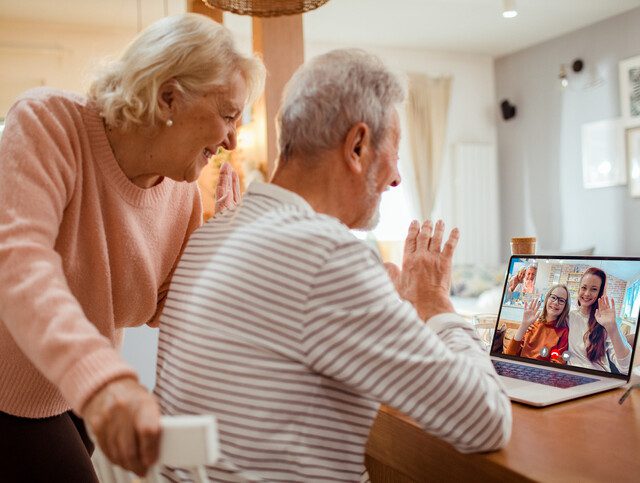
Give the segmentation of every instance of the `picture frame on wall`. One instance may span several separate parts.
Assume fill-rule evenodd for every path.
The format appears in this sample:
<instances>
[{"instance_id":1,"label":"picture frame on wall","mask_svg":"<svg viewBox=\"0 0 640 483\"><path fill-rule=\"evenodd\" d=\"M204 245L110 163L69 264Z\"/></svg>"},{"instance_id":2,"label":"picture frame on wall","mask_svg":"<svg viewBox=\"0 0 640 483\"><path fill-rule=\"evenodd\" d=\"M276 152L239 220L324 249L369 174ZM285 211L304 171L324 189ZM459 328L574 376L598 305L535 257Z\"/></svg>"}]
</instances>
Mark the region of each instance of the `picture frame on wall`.
<instances>
[{"instance_id":1,"label":"picture frame on wall","mask_svg":"<svg viewBox=\"0 0 640 483\"><path fill-rule=\"evenodd\" d=\"M626 129L626 147L627 161L628 177L629 193L631 197L640 197L640 126Z\"/></svg>"},{"instance_id":2,"label":"picture frame on wall","mask_svg":"<svg viewBox=\"0 0 640 483\"><path fill-rule=\"evenodd\" d=\"M619 118L582 124L582 155L583 185L585 189L601 188L627 184L627 170L625 166L625 134L624 121Z\"/></svg>"},{"instance_id":3,"label":"picture frame on wall","mask_svg":"<svg viewBox=\"0 0 640 483\"><path fill-rule=\"evenodd\" d=\"M640 55L621 61L619 65L620 97L622 118L625 122L625 125L630 127L640 125Z\"/></svg>"}]
</instances>

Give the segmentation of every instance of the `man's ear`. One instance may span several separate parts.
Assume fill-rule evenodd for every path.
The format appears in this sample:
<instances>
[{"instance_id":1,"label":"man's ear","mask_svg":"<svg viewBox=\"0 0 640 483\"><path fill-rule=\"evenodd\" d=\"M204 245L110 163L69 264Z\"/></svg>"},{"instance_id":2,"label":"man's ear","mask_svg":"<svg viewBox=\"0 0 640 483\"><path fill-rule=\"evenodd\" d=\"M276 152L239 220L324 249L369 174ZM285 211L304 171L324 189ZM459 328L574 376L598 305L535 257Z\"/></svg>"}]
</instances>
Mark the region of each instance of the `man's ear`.
<instances>
[{"instance_id":1,"label":"man's ear","mask_svg":"<svg viewBox=\"0 0 640 483\"><path fill-rule=\"evenodd\" d=\"M178 88L177 81L173 78L162 83L158 91L157 103L163 120L166 120L171 118L178 100L181 96L181 92Z\"/></svg>"},{"instance_id":2,"label":"man's ear","mask_svg":"<svg viewBox=\"0 0 640 483\"><path fill-rule=\"evenodd\" d=\"M353 125L347 133L343 146L343 157L350 170L358 174L362 173L364 167L363 162L367 151L370 147L370 129L366 123L360 122Z\"/></svg>"}]
</instances>

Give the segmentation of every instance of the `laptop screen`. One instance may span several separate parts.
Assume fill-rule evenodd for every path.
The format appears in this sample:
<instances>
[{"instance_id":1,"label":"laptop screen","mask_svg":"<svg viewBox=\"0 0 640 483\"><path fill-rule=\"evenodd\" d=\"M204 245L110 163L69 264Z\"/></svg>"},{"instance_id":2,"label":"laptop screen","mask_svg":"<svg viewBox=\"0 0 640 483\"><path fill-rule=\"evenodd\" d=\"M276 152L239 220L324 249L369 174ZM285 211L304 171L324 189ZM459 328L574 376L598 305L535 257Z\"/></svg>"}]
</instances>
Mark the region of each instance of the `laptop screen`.
<instances>
[{"instance_id":1,"label":"laptop screen","mask_svg":"<svg viewBox=\"0 0 640 483\"><path fill-rule=\"evenodd\" d=\"M525 256L513 256L510 260L490 355L547 365L559 365L582 372L613 375L619 377L628 376L633 358L640 310L640 258L596 258Z\"/></svg>"}]
</instances>

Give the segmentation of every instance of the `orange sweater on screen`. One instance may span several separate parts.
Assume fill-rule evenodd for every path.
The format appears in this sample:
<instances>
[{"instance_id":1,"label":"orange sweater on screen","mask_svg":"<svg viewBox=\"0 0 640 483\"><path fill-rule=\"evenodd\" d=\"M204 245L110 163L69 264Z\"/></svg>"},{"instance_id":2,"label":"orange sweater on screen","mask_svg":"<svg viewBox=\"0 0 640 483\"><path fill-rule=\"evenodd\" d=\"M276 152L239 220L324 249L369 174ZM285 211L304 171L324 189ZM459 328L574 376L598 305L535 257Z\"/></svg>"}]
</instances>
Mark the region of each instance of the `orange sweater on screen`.
<instances>
[{"instance_id":1,"label":"orange sweater on screen","mask_svg":"<svg viewBox=\"0 0 640 483\"><path fill-rule=\"evenodd\" d=\"M560 328L555 328L555 321L552 323L547 323L538 318L526 331L522 341L511 339L508 344L504 353L510 355L518 355L523 357L545 361L551 361L551 356L550 354L553 349L558 349L560 355L568 349L568 337L569 331L568 327ZM546 346L549 352L545 358L541 354L541 350Z\"/></svg>"},{"instance_id":2,"label":"orange sweater on screen","mask_svg":"<svg viewBox=\"0 0 640 483\"><path fill-rule=\"evenodd\" d=\"M0 149L0 411L19 416L37 418L59 414L71 408L77 411L94 392L112 379L135 374L118 353L123 328L155 322L164 301L173 269L190 233L201 223L201 205L196 183L178 183L166 178L153 188L143 189L133 184L122 171L112 153L100 113L89 101L79 96L44 88L26 92L8 113Z\"/></svg>"}]
</instances>

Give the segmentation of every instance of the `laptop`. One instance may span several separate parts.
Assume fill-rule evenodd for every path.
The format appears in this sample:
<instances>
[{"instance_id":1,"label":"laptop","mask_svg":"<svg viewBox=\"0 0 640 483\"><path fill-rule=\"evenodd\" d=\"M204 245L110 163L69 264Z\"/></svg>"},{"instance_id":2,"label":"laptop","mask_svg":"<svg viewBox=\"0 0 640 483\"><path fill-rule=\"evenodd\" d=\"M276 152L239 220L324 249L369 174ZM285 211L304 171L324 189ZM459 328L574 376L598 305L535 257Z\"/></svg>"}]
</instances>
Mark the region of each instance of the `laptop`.
<instances>
[{"instance_id":1,"label":"laptop","mask_svg":"<svg viewBox=\"0 0 640 483\"><path fill-rule=\"evenodd\" d=\"M490 352L492 361L505 386L509 396L513 401L541 407L624 386L629 380L638 339L638 324L640 309L640 258L547 256L521 255L510 259ZM631 354L618 359L611 337L597 320L595 308L601 308L600 319L615 321L619 337L615 337L619 349L621 343ZM607 295L609 302L599 302L598 294Z\"/></svg>"}]
</instances>

